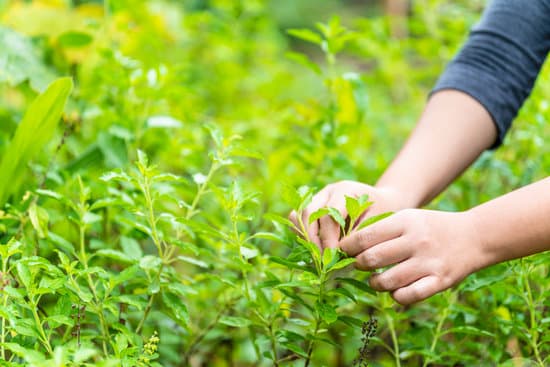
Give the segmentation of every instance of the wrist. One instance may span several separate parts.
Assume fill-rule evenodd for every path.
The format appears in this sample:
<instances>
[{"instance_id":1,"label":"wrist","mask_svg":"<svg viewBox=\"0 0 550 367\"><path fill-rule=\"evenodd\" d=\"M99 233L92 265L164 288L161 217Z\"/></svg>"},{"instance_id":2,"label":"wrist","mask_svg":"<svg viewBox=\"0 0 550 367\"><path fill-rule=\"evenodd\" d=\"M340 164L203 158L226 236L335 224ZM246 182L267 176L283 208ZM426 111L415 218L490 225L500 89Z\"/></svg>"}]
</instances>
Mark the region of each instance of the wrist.
<instances>
[{"instance_id":1,"label":"wrist","mask_svg":"<svg viewBox=\"0 0 550 367\"><path fill-rule=\"evenodd\" d=\"M387 184L380 181L374 187L381 192L386 197L391 199L393 210L396 211L404 209L417 208L421 206L422 202L419 198L416 197L415 193L408 189L400 187L396 185Z\"/></svg>"},{"instance_id":2,"label":"wrist","mask_svg":"<svg viewBox=\"0 0 550 367\"><path fill-rule=\"evenodd\" d=\"M482 225L483 221L480 220L478 212L473 207L472 209L459 213L466 225L467 230L470 234L472 246L472 267L471 272L474 272L497 263L500 261L496 252L492 250L488 242L487 233L489 229Z\"/></svg>"}]
</instances>

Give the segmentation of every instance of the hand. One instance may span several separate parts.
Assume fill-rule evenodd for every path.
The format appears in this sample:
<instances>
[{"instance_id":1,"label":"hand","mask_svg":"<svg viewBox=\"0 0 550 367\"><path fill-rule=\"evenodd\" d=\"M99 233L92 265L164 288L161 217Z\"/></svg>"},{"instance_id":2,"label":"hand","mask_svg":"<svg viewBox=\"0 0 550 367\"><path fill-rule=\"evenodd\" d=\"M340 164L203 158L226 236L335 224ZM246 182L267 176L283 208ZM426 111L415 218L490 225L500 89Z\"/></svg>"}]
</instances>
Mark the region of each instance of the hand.
<instances>
[{"instance_id":1,"label":"hand","mask_svg":"<svg viewBox=\"0 0 550 367\"><path fill-rule=\"evenodd\" d=\"M308 234L309 239L321 248L330 247L336 247L340 239L340 229L338 224L328 215L321 218L319 220L309 224L309 216L320 208L329 207L336 208L345 219L347 215L345 204L345 196L358 198L366 193L374 204L362 215L361 220L371 216L381 214L385 212L399 210L405 207L401 202L399 194L391 189L373 187L369 185L353 181L342 181L336 183L330 184L325 187L314 196L310 204L302 213L302 220ZM297 215L294 211L290 215L290 219L299 228Z\"/></svg>"},{"instance_id":2,"label":"hand","mask_svg":"<svg viewBox=\"0 0 550 367\"><path fill-rule=\"evenodd\" d=\"M343 239L339 245L343 251L357 259L356 268L371 271L391 265L396 265L380 273L372 275L369 282L372 288L379 291L389 291L394 299L401 304L411 304L427 298L456 284L473 272L489 265L488 256L484 251L473 220L469 212L454 213L416 209L406 209L356 232Z\"/></svg>"}]
</instances>

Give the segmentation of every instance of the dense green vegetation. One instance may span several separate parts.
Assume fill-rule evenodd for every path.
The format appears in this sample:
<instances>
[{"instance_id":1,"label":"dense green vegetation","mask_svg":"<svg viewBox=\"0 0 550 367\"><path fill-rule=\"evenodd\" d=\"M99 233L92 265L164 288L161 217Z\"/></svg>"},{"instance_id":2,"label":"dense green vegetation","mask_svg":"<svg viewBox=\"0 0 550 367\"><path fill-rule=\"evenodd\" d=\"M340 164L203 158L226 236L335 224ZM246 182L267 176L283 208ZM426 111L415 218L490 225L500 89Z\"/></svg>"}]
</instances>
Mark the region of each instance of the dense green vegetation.
<instances>
[{"instance_id":1,"label":"dense green vegetation","mask_svg":"<svg viewBox=\"0 0 550 367\"><path fill-rule=\"evenodd\" d=\"M312 13L301 26L291 2L249 0L51 1L0 1L0 366L366 366L547 366L550 349L550 254L546 253L482 270L455 288L409 308L395 304L388 295L372 292L365 281L369 274L353 270L352 261L336 251L320 251L289 229L288 212L302 209L313 192L331 182L352 179L374 184L410 131L435 80L479 16L483 1L417 0L408 21L409 37L393 38L387 20L368 6L354 3L353 12L332 1L332 15ZM547 66L502 149L487 153L432 206L444 210L463 210L546 175L550 170L550 70ZM349 203L356 211L368 204L361 200Z\"/></svg>"}]
</instances>

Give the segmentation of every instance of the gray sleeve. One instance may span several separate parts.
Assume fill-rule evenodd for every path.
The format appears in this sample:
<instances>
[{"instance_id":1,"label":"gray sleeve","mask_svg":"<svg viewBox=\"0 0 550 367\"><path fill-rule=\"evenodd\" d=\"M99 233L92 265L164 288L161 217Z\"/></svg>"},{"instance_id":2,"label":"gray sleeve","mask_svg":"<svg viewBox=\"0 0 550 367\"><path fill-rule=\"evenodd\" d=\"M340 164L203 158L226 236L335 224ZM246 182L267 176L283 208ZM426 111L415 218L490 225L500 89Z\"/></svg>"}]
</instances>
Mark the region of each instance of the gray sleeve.
<instances>
[{"instance_id":1,"label":"gray sleeve","mask_svg":"<svg viewBox=\"0 0 550 367\"><path fill-rule=\"evenodd\" d=\"M493 0L485 11L481 20L472 30L468 40L462 49L442 74L432 92L448 89L459 90L470 95L482 104L490 114L498 130L498 137L493 148L501 144L507 131L525 100L530 94L538 74L550 50L550 0Z\"/></svg>"}]
</instances>

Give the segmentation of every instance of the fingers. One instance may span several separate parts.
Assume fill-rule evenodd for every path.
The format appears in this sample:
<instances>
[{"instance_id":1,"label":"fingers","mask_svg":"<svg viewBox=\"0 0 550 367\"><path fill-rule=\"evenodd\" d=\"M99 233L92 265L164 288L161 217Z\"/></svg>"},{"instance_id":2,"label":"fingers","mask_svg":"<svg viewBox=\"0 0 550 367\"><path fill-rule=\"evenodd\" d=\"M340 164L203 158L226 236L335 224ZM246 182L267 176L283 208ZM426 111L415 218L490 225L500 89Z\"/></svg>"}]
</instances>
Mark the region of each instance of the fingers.
<instances>
[{"instance_id":1,"label":"fingers","mask_svg":"<svg viewBox=\"0 0 550 367\"><path fill-rule=\"evenodd\" d=\"M407 305L418 302L427 298L444 289L445 288L440 282L438 278L434 275L430 275L422 278L405 287L397 289L392 293L392 297L399 303L403 305Z\"/></svg>"},{"instance_id":2,"label":"fingers","mask_svg":"<svg viewBox=\"0 0 550 367\"><path fill-rule=\"evenodd\" d=\"M337 247L340 239L340 225L330 216L327 215L319 219L320 228L319 235L321 242L323 248L332 247ZM334 208L340 212L343 218L346 218L348 214L346 208L345 201L345 197L340 195L330 197L325 207L330 207Z\"/></svg>"},{"instance_id":3,"label":"fingers","mask_svg":"<svg viewBox=\"0 0 550 367\"><path fill-rule=\"evenodd\" d=\"M400 237L404 230L402 222L399 219L397 215L393 215L369 226L353 233L342 240L339 244L340 248L350 256L355 256L364 251L380 243Z\"/></svg>"},{"instance_id":4,"label":"fingers","mask_svg":"<svg viewBox=\"0 0 550 367\"><path fill-rule=\"evenodd\" d=\"M399 237L385 242L370 248L360 253L356 256L357 261L356 263L356 268L360 270L371 271L380 268L399 263L411 257L413 252L409 242L402 237ZM399 268L403 265L400 265L395 268Z\"/></svg>"},{"instance_id":5,"label":"fingers","mask_svg":"<svg viewBox=\"0 0 550 367\"><path fill-rule=\"evenodd\" d=\"M372 275L369 280L369 284L374 290L381 291L393 291L405 287L422 278L428 275L428 273L420 271L419 270L418 262L411 260L407 260L381 273Z\"/></svg>"}]
</instances>

